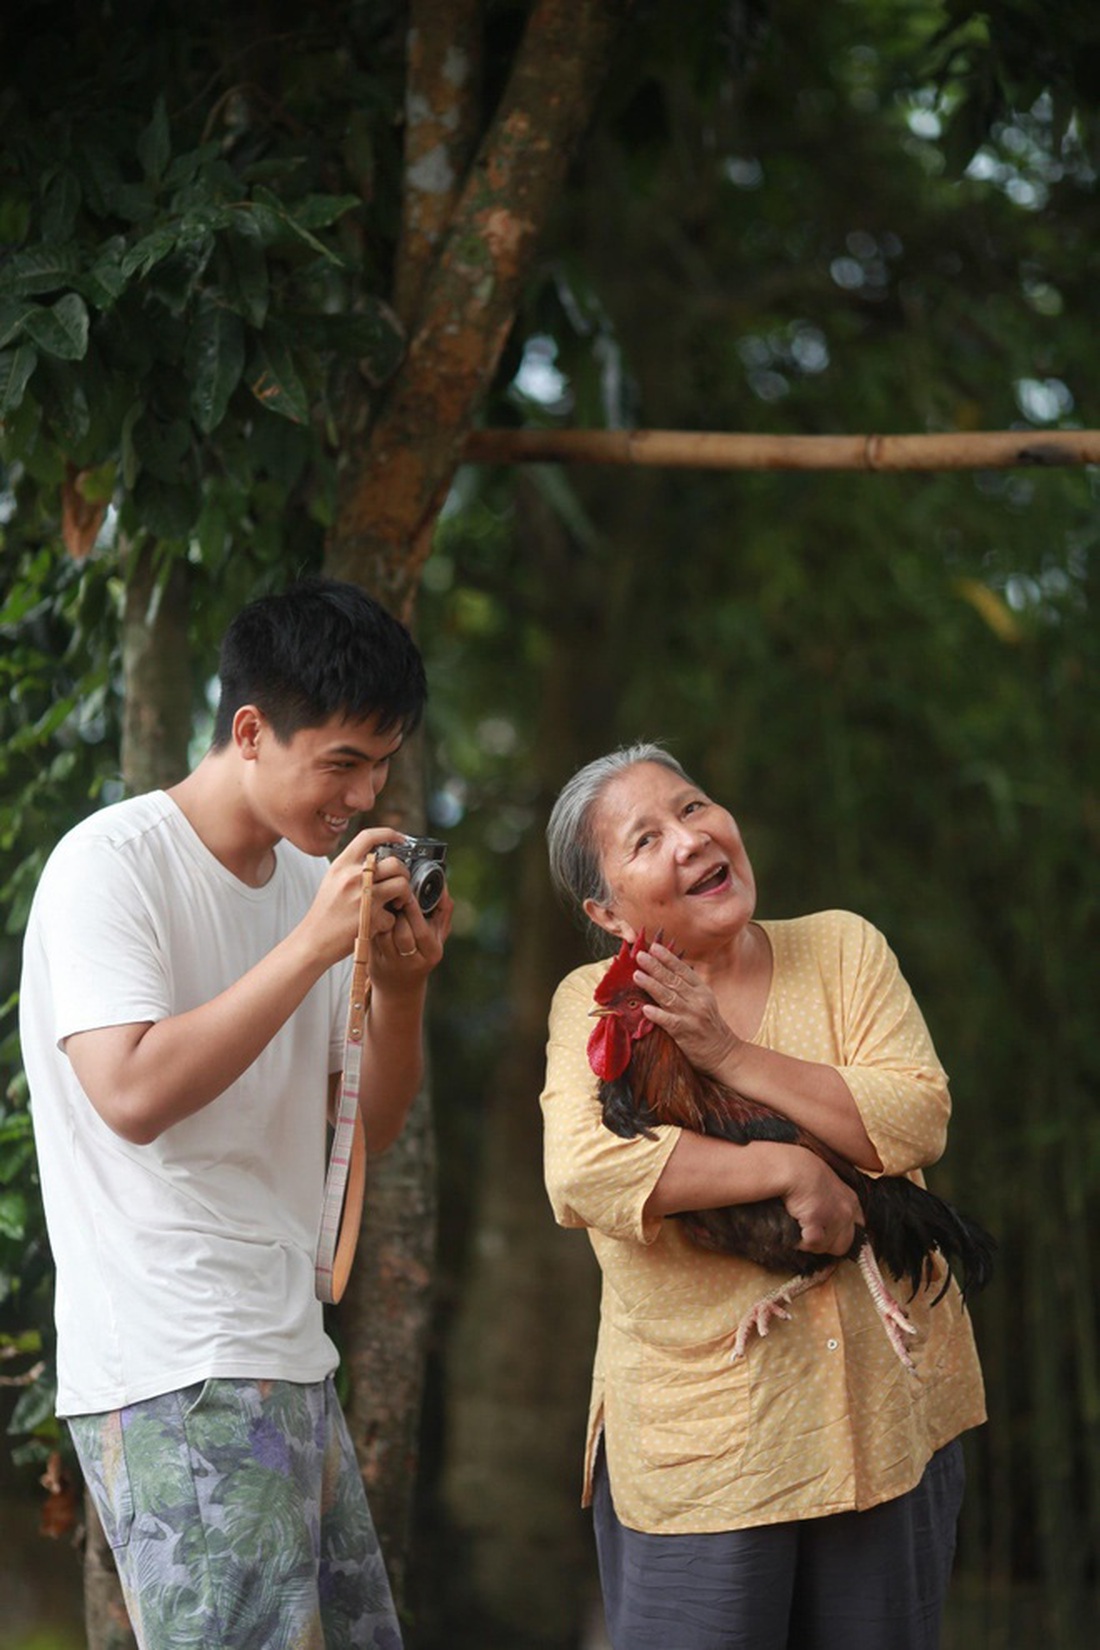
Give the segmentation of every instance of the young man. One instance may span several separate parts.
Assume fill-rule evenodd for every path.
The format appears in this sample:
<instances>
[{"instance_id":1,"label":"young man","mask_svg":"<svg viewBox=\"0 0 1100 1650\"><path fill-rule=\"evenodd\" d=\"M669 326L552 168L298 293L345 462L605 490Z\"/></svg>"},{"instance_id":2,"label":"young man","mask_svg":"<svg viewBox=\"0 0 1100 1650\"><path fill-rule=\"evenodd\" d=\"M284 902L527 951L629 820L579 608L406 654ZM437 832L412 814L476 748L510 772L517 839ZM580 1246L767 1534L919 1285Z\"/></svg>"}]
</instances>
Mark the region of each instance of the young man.
<instances>
[{"instance_id":1,"label":"young man","mask_svg":"<svg viewBox=\"0 0 1100 1650\"><path fill-rule=\"evenodd\" d=\"M68 834L51 855L36 894L25 941L20 1021L48 1225L57 1271L58 1397L117 1561L136 1635L144 1650L338 1650L401 1645L386 1574L332 1379L339 1356L324 1330L313 1270L323 1188L327 1089L331 1098L341 1060L364 858L401 834L385 828L364 829L328 864L352 817L373 807L394 755L421 717L426 691L422 661L406 630L354 585L311 579L243 609L226 633L220 660L221 695L211 751L180 785L104 808ZM429 919L419 909L402 862L379 853L371 910L371 996L360 1083L368 1149L380 1152L398 1136L422 1075L422 1019L427 978L441 958L452 906L446 894Z\"/></svg>"}]
</instances>

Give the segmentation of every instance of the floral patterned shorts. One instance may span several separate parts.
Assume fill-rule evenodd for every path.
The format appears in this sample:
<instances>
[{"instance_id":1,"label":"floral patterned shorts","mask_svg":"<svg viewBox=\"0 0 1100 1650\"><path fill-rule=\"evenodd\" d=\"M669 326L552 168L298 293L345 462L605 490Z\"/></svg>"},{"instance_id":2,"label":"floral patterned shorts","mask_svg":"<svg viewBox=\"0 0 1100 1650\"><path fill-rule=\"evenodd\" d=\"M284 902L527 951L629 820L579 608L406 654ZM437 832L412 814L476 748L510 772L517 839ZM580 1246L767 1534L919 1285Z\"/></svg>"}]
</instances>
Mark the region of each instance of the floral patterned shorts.
<instances>
[{"instance_id":1,"label":"floral patterned shorts","mask_svg":"<svg viewBox=\"0 0 1100 1650\"><path fill-rule=\"evenodd\" d=\"M68 1418L68 1422L85 1477L115 1556L134 1631L142 1650L401 1650L401 1637L385 1569L342 1411L331 1380L314 1384L217 1378L112 1412Z\"/></svg>"}]
</instances>

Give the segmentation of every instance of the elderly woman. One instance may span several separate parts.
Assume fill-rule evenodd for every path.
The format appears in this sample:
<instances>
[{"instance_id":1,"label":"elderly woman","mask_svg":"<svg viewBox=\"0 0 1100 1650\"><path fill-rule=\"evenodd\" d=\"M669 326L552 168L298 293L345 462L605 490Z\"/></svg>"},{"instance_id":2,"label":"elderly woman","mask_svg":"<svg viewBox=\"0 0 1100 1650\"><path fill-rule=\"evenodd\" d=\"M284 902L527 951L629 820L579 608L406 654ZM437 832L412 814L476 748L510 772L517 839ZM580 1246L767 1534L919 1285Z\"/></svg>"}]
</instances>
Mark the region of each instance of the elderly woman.
<instances>
[{"instance_id":1,"label":"elderly woman","mask_svg":"<svg viewBox=\"0 0 1100 1650\"><path fill-rule=\"evenodd\" d=\"M943 1270L909 1303L915 1375L896 1357L855 1264L843 1262L734 1363L729 1356L740 1317L779 1280L745 1260L693 1247L674 1214L779 1197L800 1226L804 1251L844 1256L860 1213L855 1196L811 1150L767 1140L741 1145L668 1126L625 1140L605 1127L586 1053L594 991L607 965L595 963L569 974L553 998L544 1106L546 1183L558 1223L587 1228L604 1277L589 1426L583 1500L592 1505L608 1630L615 1650L934 1650L950 1571L964 1477L959 1434L985 1420L981 1378L971 1330L954 1284L934 1308ZM660 746L638 745L590 763L561 791L547 830L553 880L610 942L650 937L637 973L652 1001L645 1014L670 1033L695 1067L781 1112L863 1170L913 1176L942 1154L950 1106L947 1085L920 1012L883 937L859 916L836 910L785 921L756 920L754 875L736 823Z\"/></svg>"}]
</instances>

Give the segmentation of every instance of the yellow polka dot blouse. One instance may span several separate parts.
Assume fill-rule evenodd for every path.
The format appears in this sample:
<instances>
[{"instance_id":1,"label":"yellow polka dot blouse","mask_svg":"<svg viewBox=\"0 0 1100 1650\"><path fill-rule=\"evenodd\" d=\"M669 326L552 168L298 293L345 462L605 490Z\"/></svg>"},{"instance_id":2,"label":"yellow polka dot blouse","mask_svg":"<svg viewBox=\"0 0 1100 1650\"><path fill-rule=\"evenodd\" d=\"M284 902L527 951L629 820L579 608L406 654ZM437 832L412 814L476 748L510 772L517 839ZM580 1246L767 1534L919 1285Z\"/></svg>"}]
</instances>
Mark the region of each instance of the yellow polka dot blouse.
<instances>
[{"instance_id":1,"label":"yellow polka dot blouse","mask_svg":"<svg viewBox=\"0 0 1100 1650\"><path fill-rule=\"evenodd\" d=\"M954 1284L935 1308L936 1280L907 1307L919 1333L911 1345L917 1374L907 1373L892 1351L857 1268L843 1261L831 1280L794 1301L789 1322L777 1322L735 1366L728 1361L734 1331L743 1312L780 1280L750 1263L693 1249L674 1218L645 1222L642 1210L679 1136L676 1128L658 1128L655 1139L622 1140L604 1127L586 1054L594 987L607 964L597 962L574 971L559 985L551 1009L544 1108L546 1182L555 1217L563 1226L586 1227L602 1272L602 1301L586 1450L584 1501L590 1498L593 1455L602 1434L618 1517L635 1530L665 1533L720 1531L866 1508L910 1490L935 1450L985 1418L982 1382L969 1318ZM788 921L762 922L773 951L773 979L756 1042L801 1059L832 1064L848 1084L887 1174L914 1174L942 1155L950 1109L947 1082L919 1010L881 933L852 912L832 911Z\"/></svg>"}]
</instances>

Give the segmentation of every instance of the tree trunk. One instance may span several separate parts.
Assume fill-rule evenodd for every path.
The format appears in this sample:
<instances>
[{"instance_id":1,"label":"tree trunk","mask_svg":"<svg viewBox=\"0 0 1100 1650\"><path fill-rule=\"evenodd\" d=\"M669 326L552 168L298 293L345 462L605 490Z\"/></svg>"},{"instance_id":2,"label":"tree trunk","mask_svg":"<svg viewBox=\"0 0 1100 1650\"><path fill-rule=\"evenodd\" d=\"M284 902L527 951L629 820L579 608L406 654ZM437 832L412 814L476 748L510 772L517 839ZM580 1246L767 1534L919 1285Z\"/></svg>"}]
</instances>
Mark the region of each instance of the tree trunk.
<instances>
[{"instance_id":1,"label":"tree trunk","mask_svg":"<svg viewBox=\"0 0 1100 1650\"><path fill-rule=\"evenodd\" d=\"M412 1501L415 1481L434 1261L437 1211L435 1145L430 1106L428 1073L399 1140L380 1158L369 1163L363 1227L348 1290L336 1314L349 1388L347 1419L398 1605L404 1603ZM422 733L418 733L402 748L373 821L415 834L424 832Z\"/></svg>"},{"instance_id":2,"label":"tree trunk","mask_svg":"<svg viewBox=\"0 0 1100 1650\"><path fill-rule=\"evenodd\" d=\"M410 11L409 154L397 299L412 336L406 359L366 436L353 443L345 460L337 515L326 550L326 571L366 587L404 622L412 624L420 573L430 551L434 523L455 473L460 448L494 372L546 218L558 194L570 155L586 126L629 0L536 0L497 117L459 189L472 132L471 101L478 80L476 8L417 0ZM341 1313L351 1385L349 1422L397 1597L402 1601L424 1375L435 1226L435 1148L427 1093L420 1095L401 1140L373 1170L359 1263ZM420 801L395 817L405 829L418 829ZM423 785L408 753L407 784ZM360 409L348 409L347 428L361 427Z\"/></svg>"},{"instance_id":3,"label":"tree trunk","mask_svg":"<svg viewBox=\"0 0 1100 1650\"><path fill-rule=\"evenodd\" d=\"M161 575L158 571L156 546L147 545L129 558L122 637L123 679L122 771L126 791L132 795L173 784L186 774L192 708L186 566L176 559ZM112 1555L90 1497L85 1491L84 1603L89 1650L137 1650Z\"/></svg>"},{"instance_id":4,"label":"tree trunk","mask_svg":"<svg viewBox=\"0 0 1100 1650\"><path fill-rule=\"evenodd\" d=\"M620 25L630 10L630 0L536 0L501 103L455 206L448 236L425 284L408 353L365 443L348 456L327 560L331 571L381 591L403 585L410 600L430 548L431 530L458 464L462 445L494 373L546 219L560 191L570 157L588 125Z\"/></svg>"},{"instance_id":5,"label":"tree trunk","mask_svg":"<svg viewBox=\"0 0 1100 1650\"><path fill-rule=\"evenodd\" d=\"M463 1577L449 1579L453 1593L465 1588L451 1615L471 1625L468 1643L510 1650L573 1646L597 1591L590 1521L580 1508L583 1437L598 1314L598 1271L586 1236L556 1228L544 1188L538 1097L544 1083L547 1010L556 983L584 954L582 942L559 907L548 879L543 831L538 828L525 837L513 948L511 1012L483 1123L484 1143L469 1274L464 1282L448 1364L447 1453L444 1490L448 1512L460 1536ZM544 815L564 778L612 735L597 725L616 702L603 683L604 660L599 646L569 644L568 637L590 635L594 590L578 569L580 558L556 514L528 483L517 488L517 529L540 576L539 607L554 616L557 644L549 654L539 692L538 787Z\"/></svg>"},{"instance_id":6,"label":"tree trunk","mask_svg":"<svg viewBox=\"0 0 1100 1650\"><path fill-rule=\"evenodd\" d=\"M127 794L134 795L175 784L186 775L193 709L189 630L187 565L178 558L160 569L156 545L147 544L128 559L122 639L124 690L121 762Z\"/></svg>"}]
</instances>

